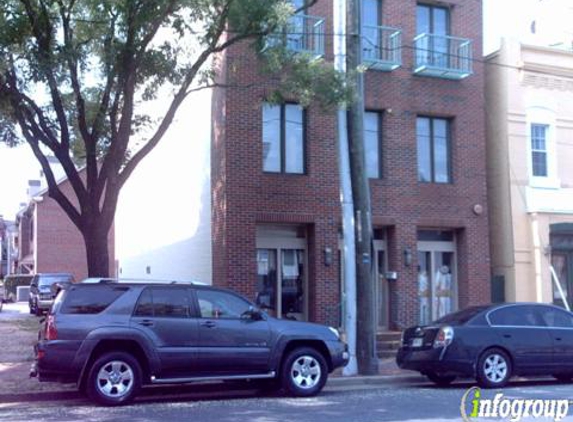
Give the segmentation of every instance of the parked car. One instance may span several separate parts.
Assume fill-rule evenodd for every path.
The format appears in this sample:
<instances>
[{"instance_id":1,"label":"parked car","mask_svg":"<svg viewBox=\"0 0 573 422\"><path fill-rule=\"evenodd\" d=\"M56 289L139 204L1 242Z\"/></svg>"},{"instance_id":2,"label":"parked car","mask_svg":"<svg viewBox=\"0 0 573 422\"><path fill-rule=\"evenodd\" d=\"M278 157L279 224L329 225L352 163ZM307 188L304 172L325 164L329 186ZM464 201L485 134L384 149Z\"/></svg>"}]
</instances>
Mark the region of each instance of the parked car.
<instances>
[{"instance_id":1,"label":"parked car","mask_svg":"<svg viewBox=\"0 0 573 422\"><path fill-rule=\"evenodd\" d=\"M106 406L130 403L143 385L176 384L210 380L263 380L270 385L280 386L288 393L295 396L313 396L321 391L330 372L347 363L348 353L336 330L322 325L273 318L256 308L250 301L233 292L208 286L191 284L105 283L77 283L60 292L45 322L45 327L35 348L36 361L31 371L40 381L75 382L93 400Z\"/></svg>"},{"instance_id":2,"label":"parked car","mask_svg":"<svg viewBox=\"0 0 573 422\"><path fill-rule=\"evenodd\" d=\"M568 381L573 380L573 313L553 305L532 303L515 303L473 307L447 315L428 326L414 326L404 331L401 346L397 354L397 363L400 368L418 371L439 385L448 385L458 376L473 377L481 387L488 388L504 387L513 375L553 375L557 380Z\"/></svg>"},{"instance_id":3,"label":"parked car","mask_svg":"<svg viewBox=\"0 0 573 422\"><path fill-rule=\"evenodd\" d=\"M72 275L67 273L41 273L35 275L30 282L29 307L31 313L39 316L50 309L58 291L69 284L73 283L74 279Z\"/></svg>"}]
</instances>

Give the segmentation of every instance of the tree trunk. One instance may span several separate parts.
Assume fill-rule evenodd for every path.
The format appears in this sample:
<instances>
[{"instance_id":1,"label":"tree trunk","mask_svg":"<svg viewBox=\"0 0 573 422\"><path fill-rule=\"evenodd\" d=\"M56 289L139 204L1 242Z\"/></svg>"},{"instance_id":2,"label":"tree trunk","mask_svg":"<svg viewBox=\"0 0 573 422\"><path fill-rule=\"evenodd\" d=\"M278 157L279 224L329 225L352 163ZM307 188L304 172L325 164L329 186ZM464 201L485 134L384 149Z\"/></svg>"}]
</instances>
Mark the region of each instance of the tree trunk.
<instances>
[{"instance_id":1,"label":"tree trunk","mask_svg":"<svg viewBox=\"0 0 573 422\"><path fill-rule=\"evenodd\" d=\"M363 73L357 71L362 62L361 23L361 1L355 0L350 0L348 4L347 39L347 57L348 69L355 72L355 79L356 95L349 107L348 116L348 132L349 136L351 177L355 217L356 266L357 278L356 282L357 302L357 350L358 370L361 375L373 375L378 373L378 359L376 355L375 308L375 288L372 275L373 263L372 239L373 235L371 213L370 189L365 167L364 136L363 126L364 110L364 80Z\"/></svg>"},{"instance_id":2,"label":"tree trunk","mask_svg":"<svg viewBox=\"0 0 573 422\"><path fill-rule=\"evenodd\" d=\"M82 231L83 236L86 249L88 277L110 277L109 259L108 236L109 231L101 228L109 226L105 224L98 224L92 220Z\"/></svg>"}]
</instances>

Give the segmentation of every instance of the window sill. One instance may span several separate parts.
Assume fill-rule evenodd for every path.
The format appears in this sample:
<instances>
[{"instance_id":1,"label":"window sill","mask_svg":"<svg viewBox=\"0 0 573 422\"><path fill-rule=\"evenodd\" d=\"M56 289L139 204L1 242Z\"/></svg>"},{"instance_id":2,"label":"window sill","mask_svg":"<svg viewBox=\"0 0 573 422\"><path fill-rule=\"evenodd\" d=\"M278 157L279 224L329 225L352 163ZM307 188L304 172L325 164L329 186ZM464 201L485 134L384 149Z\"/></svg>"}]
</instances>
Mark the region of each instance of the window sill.
<instances>
[{"instance_id":1,"label":"window sill","mask_svg":"<svg viewBox=\"0 0 573 422\"><path fill-rule=\"evenodd\" d=\"M556 190L560 189L561 184L559 179L555 178L545 177L530 177L530 187L536 189L549 189Z\"/></svg>"}]
</instances>

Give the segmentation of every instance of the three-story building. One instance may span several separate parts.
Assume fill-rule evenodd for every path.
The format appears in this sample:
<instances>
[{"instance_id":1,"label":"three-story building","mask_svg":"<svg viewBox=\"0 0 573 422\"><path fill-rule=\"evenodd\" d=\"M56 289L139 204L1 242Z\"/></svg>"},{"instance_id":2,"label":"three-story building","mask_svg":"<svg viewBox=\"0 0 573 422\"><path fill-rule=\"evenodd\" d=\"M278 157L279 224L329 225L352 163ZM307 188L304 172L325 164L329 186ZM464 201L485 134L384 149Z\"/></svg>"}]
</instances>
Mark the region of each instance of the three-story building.
<instances>
[{"instance_id":1,"label":"three-story building","mask_svg":"<svg viewBox=\"0 0 573 422\"><path fill-rule=\"evenodd\" d=\"M484 65L472 57L482 52L482 1L417 2L412 0L363 0L363 59L367 68L365 76L365 161L370 182L373 218L378 320L379 329L398 329L413 323L425 323L466 305L490 302L490 280L484 122ZM245 43L228 49L220 60L220 79L226 86L249 85L250 89L217 88L213 96L212 183L213 283L242 291L278 316L338 324L344 311L340 250L341 240L341 214L337 152L336 113L323 111L317 104L303 109L295 101L276 106L266 100L275 87L271 79L255 71L257 58ZM320 0L311 8L297 15L282 37L288 48L333 60L333 2Z\"/></svg>"}]
</instances>

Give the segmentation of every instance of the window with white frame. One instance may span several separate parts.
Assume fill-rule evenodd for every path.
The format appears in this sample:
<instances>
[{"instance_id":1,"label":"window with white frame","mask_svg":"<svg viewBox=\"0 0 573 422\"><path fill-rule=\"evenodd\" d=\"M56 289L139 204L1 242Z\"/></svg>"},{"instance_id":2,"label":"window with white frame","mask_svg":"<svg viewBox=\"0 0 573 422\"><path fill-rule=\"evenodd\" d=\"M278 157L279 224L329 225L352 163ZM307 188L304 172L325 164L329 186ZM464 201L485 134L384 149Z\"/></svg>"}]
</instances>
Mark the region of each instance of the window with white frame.
<instances>
[{"instance_id":1,"label":"window with white frame","mask_svg":"<svg viewBox=\"0 0 573 422\"><path fill-rule=\"evenodd\" d=\"M556 118L555 113L550 107L534 106L527 109L526 147L530 181L531 187L548 188L558 188L560 184L557 175L557 158L555 134L556 134Z\"/></svg>"},{"instance_id":2,"label":"window with white frame","mask_svg":"<svg viewBox=\"0 0 573 422\"><path fill-rule=\"evenodd\" d=\"M264 103L262 111L263 126L262 130L263 152L263 172L280 173L302 174L305 172L304 145L304 111L299 105L291 104L275 105Z\"/></svg>"},{"instance_id":3,"label":"window with white frame","mask_svg":"<svg viewBox=\"0 0 573 422\"><path fill-rule=\"evenodd\" d=\"M531 163L532 175L535 177L548 177L548 161L547 138L549 126L544 124L531 124Z\"/></svg>"}]
</instances>

